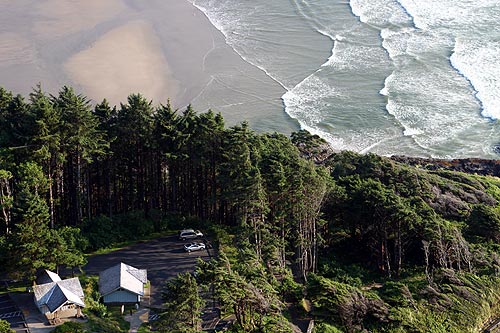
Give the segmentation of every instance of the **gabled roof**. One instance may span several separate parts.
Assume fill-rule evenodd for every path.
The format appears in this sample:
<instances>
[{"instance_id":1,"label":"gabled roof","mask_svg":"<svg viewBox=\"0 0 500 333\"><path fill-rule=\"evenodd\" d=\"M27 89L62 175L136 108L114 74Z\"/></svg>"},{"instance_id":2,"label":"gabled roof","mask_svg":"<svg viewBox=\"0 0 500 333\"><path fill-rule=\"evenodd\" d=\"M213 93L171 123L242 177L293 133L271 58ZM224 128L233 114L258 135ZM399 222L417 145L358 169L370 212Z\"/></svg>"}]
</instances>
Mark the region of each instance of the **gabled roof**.
<instances>
[{"instance_id":1,"label":"gabled roof","mask_svg":"<svg viewBox=\"0 0 500 333\"><path fill-rule=\"evenodd\" d=\"M36 281L37 284L43 284L53 282L61 281L61 279L58 274L53 272L49 270L43 270L38 277Z\"/></svg>"},{"instance_id":2,"label":"gabled roof","mask_svg":"<svg viewBox=\"0 0 500 333\"><path fill-rule=\"evenodd\" d=\"M78 278L74 278L63 280L58 279L58 281L48 283L34 286L33 289L35 297L35 301L38 307L46 305L51 313L57 311L60 307L68 302L84 307L84 293Z\"/></svg>"},{"instance_id":3,"label":"gabled roof","mask_svg":"<svg viewBox=\"0 0 500 333\"><path fill-rule=\"evenodd\" d=\"M144 269L138 269L123 263L121 263L107 269L99 274L99 291L103 297L121 288L138 295L144 295L144 285L147 281L147 271Z\"/></svg>"}]
</instances>

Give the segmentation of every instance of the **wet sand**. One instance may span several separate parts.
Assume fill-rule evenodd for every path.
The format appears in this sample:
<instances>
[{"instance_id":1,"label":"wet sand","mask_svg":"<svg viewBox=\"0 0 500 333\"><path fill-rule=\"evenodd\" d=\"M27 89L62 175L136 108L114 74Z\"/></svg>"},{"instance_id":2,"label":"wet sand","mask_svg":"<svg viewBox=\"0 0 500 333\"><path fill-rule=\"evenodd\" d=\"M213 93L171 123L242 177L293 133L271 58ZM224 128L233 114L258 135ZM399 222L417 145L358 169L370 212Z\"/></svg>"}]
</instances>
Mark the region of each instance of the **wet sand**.
<instances>
[{"instance_id":1,"label":"wet sand","mask_svg":"<svg viewBox=\"0 0 500 333\"><path fill-rule=\"evenodd\" d=\"M258 69L244 61L225 43L224 36L212 26L204 14L186 0L82 0L78 1L60 0L19 0L13 1L0 0L0 86L26 96L38 82L49 93L54 94L64 85L70 85L96 103L106 98L113 104L118 105L125 101L129 94L140 92L155 104L164 103L169 99L174 107L183 108L190 103L200 112L210 109L223 114L227 125L233 125L246 120L255 130L288 132L298 129L298 125L285 114L280 97L284 92L283 88Z\"/></svg>"},{"instance_id":2,"label":"wet sand","mask_svg":"<svg viewBox=\"0 0 500 333\"><path fill-rule=\"evenodd\" d=\"M72 56L64 65L65 71L73 81L81 84L88 95L97 100L107 99L115 103L123 99L124 94L131 93L143 93L150 98L157 99L167 93L171 96L177 96L178 82L173 76L166 60L162 52L160 43L158 38L149 24L143 21L135 21L119 27L105 34L90 47Z\"/></svg>"}]
</instances>

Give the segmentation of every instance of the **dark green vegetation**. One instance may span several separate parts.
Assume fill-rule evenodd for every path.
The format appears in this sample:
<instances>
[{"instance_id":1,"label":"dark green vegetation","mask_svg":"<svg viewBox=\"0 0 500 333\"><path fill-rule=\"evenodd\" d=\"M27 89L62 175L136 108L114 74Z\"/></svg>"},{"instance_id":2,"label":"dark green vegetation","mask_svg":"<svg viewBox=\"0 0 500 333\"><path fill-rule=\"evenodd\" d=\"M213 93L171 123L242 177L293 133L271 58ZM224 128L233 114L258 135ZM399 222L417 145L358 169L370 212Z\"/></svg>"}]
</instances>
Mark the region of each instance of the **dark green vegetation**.
<instances>
[{"instance_id":1,"label":"dark green vegetation","mask_svg":"<svg viewBox=\"0 0 500 333\"><path fill-rule=\"evenodd\" d=\"M204 302L198 292L198 283L191 273L180 273L176 278L166 282L162 297L165 301L161 316L157 326L158 330L162 332L198 332L201 328L201 322L200 317Z\"/></svg>"},{"instance_id":2,"label":"dark green vegetation","mask_svg":"<svg viewBox=\"0 0 500 333\"><path fill-rule=\"evenodd\" d=\"M3 320L0 319L0 333L12 333L16 332L14 330L10 328L10 324L7 321Z\"/></svg>"},{"instance_id":3,"label":"dark green vegetation","mask_svg":"<svg viewBox=\"0 0 500 333\"><path fill-rule=\"evenodd\" d=\"M71 322L67 322L55 328L52 332L53 333L84 333L83 325L81 323Z\"/></svg>"},{"instance_id":4,"label":"dark green vegetation","mask_svg":"<svg viewBox=\"0 0 500 333\"><path fill-rule=\"evenodd\" d=\"M173 110L168 104L155 107L140 95L132 95L118 108L109 106L106 100L92 108L86 98L65 87L55 96L47 96L37 87L27 101L0 88L0 237L1 265L9 274L31 279L37 268L78 267L84 263L83 251L97 249L121 241L140 238L168 228L198 225L212 235L219 252L218 259L199 265L196 282L190 275L180 276L168 284L164 292L167 309L158 326L164 332L193 332L199 329L200 298L192 293L200 285L214 289L223 314L234 317L233 332L291 332L290 320L315 318L317 332L476 332L499 312L500 290L500 258L498 254L500 237L500 179L436 169L431 171L409 166L383 157L346 152L331 154L322 140L303 131L293 134L291 139L279 134L255 134L245 123L226 129L222 117L211 112L197 114L189 107L183 111ZM86 302L97 320L107 316L94 295ZM168 294L187 295L175 301Z\"/></svg>"}]
</instances>

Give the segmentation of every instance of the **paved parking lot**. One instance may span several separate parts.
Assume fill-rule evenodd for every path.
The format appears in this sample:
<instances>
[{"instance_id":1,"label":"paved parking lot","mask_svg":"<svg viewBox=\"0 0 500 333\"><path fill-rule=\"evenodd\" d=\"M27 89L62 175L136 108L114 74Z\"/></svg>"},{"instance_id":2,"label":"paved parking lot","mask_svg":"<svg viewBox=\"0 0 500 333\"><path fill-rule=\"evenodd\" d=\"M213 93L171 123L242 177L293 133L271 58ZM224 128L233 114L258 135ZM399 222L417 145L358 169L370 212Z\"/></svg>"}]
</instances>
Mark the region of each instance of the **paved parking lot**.
<instances>
[{"instance_id":1,"label":"paved parking lot","mask_svg":"<svg viewBox=\"0 0 500 333\"><path fill-rule=\"evenodd\" d=\"M92 256L88 260L88 264L82 268L89 275L97 275L102 271L120 262L128 264L141 269L147 269L148 279L151 283L150 291L151 295L149 307L162 307L161 290L165 282L182 272L193 272L198 258L209 260L212 254L210 249L188 253L183 246L191 241L179 241L176 235L171 236L132 245L123 249L108 254ZM39 312L34 303L32 294L24 293L15 293L15 302L7 295L0 295L0 318L8 321L17 333L45 333L51 331L54 327L48 325L43 315ZM25 311L24 317L20 307ZM29 324L30 330L28 330L26 320ZM204 240L192 240L198 242Z\"/></svg>"},{"instance_id":2,"label":"paved parking lot","mask_svg":"<svg viewBox=\"0 0 500 333\"><path fill-rule=\"evenodd\" d=\"M188 253L184 250L183 245L191 241L179 241L176 235L168 236L146 242L133 245L117 251L108 254L92 256L88 260L88 264L82 268L88 274L96 275L100 272L120 262L122 262L140 269L147 269L148 279L151 283L151 294L150 307L158 307L162 304L161 295L161 289L165 282L182 272L193 272L198 258L205 260L209 259L211 255L210 249ZM193 240L196 241L204 241L202 240Z\"/></svg>"},{"instance_id":3,"label":"paved parking lot","mask_svg":"<svg viewBox=\"0 0 500 333\"><path fill-rule=\"evenodd\" d=\"M0 318L10 323L12 329L13 329L18 333L24 332L28 332L27 325L24 318L23 314L21 311L10 297L9 295L0 295Z\"/></svg>"}]
</instances>

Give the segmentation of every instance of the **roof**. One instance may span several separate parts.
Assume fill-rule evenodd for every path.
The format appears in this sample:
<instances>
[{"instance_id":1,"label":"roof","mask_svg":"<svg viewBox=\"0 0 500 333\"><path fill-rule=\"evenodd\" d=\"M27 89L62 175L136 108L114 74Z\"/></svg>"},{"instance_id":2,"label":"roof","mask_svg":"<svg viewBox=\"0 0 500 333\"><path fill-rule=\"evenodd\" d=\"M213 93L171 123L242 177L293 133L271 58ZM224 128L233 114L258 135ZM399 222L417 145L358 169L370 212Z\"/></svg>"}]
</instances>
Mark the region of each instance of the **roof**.
<instances>
[{"instance_id":1,"label":"roof","mask_svg":"<svg viewBox=\"0 0 500 333\"><path fill-rule=\"evenodd\" d=\"M36 281L37 284L43 284L52 282L61 281L61 279L58 274L53 272L49 270L43 270L38 277Z\"/></svg>"},{"instance_id":2,"label":"roof","mask_svg":"<svg viewBox=\"0 0 500 333\"><path fill-rule=\"evenodd\" d=\"M85 307L84 300L84 293L78 278L72 278L61 281L60 277L58 281L51 282L34 286L33 290L35 297L35 301L38 307L46 305L51 313L57 311L60 307L68 302L84 307Z\"/></svg>"},{"instance_id":3,"label":"roof","mask_svg":"<svg viewBox=\"0 0 500 333\"><path fill-rule=\"evenodd\" d=\"M138 269L124 263L121 263L107 269L99 274L99 291L103 297L121 288L129 291L138 295L144 295L144 285L147 281L147 271L144 269Z\"/></svg>"}]
</instances>

